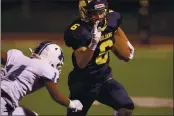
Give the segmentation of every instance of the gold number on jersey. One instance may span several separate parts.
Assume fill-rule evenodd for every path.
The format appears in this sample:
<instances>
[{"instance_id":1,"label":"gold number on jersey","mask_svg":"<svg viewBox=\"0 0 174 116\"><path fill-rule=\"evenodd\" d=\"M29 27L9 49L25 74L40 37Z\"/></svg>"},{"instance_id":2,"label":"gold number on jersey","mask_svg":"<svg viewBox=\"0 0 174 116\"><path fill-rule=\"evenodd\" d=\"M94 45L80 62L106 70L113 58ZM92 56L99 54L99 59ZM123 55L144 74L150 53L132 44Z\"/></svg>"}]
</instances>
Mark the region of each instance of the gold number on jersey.
<instances>
[{"instance_id":1,"label":"gold number on jersey","mask_svg":"<svg viewBox=\"0 0 174 116\"><path fill-rule=\"evenodd\" d=\"M113 45L113 44L112 40L108 40L104 42L99 46L100 50L99 56L96 58L96 64L102 64L107 62L108 58L108 52L110 51L106 51L106 47L112 47Z\"/></svg>"},{"instance_id":2,"label":"gold number on jersey","mask_svg":"<svg viewBox=\"0 0 174 116\"><path fill-rule=\"evenodd\" d=\"M77 30L75 29L81 25L79 24L74 24L73 27L72 25L70 29L73 30Z\"/></svg>"}]
</instances>

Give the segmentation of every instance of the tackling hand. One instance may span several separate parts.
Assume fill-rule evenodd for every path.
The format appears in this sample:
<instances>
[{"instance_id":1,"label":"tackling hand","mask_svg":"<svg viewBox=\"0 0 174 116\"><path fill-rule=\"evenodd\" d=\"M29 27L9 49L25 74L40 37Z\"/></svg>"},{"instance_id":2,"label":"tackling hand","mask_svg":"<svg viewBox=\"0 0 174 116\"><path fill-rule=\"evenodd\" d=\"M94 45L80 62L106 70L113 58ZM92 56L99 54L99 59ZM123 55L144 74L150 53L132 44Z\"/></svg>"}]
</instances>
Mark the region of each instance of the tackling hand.
<instances>
[{"instance_id":1,"label":"tackling hand","mask_svg":"<svg viewBox=\"0 0 174 116\"><path fill-rule=\"evenodd\" d=\"M101 27L98 27L100 21L96 21L94 25L91 33L92 35L92 39L90 45L88 47L92 50L94 51L95 49L96 48L101 36Z\"/></svg>"},{"instance_id":2,"label":"tackling hand","mask_svg":"<svg viewBox=\"0 0 174 116\"><path fill-rule=\"evenodd\" d=\"M83 107L82 103L78 100L70 100L70 103L68 108L72 109L74 112L81 111Z\"/></svg>"}]
</instances>

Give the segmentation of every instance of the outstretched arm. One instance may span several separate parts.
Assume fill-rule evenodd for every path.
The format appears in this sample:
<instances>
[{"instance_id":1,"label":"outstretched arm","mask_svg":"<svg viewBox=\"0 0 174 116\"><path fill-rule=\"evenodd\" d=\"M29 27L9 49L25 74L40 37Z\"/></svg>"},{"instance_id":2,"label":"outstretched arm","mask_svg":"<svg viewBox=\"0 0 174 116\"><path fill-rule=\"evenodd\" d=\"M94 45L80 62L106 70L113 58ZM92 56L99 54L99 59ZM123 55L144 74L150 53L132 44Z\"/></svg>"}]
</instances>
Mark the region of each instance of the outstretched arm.
<instances>
[{"instance_id":1,"label":"outstretched arm","mask_svg":"<svg viewBox=\"0 0 174 116\"><path fill-rule=\"evenodd\" d=\"M57 84L50 80L45 80L46 87L52 98L54 100L60 104L65 106L68 107L70 103L70 99L62 94L57 88L56 85Z\"/></svg>"},{"instance_id":2,"label":"outstretched arm","mask_svg":"<svg viewBox=\"0 0 174 116\"><path fill-rule=\"evenodd\" d=\"M7 58L7 52L5 52L1 50L1 64L4 65L6 64Z\"/></svg>"},{"instance_id":3,"label":"outstretched arm","mask_svg":"<svg viewBox=\"0 0 174 116\"><path fill-rule=\"evenodd\" d=\"M70 110L81 111L83 107L82 103L78 100L71 100L67 97L62 94L57 88L55 83L50 80L45 80L46 87L50 94L53 100L54 100L58 103L66 107L72 109Z\"/></svg>"}]
</instances>

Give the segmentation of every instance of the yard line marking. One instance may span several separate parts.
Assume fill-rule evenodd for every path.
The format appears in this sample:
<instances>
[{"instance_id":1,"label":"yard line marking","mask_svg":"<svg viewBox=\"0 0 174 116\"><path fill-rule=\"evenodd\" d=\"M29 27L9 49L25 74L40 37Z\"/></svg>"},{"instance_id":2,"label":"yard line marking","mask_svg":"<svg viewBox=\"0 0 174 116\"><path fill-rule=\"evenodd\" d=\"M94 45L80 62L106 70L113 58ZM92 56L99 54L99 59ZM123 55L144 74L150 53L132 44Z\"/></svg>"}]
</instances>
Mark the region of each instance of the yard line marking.
<instances>
[{"instance_id":1,"label":"yard line marking","mask_svg":"<svg viewBox=\"0 0 174 116\"><path fill-rule=\"evenodd\" d=\"M140 107L156 108L162 107L173 108L174 104L173 99L164 98L152 97L131 97L135 105L135 106ZM97 101L94 101L93 105L100 105L101 103Z\"/></svg>"}]
</instances>

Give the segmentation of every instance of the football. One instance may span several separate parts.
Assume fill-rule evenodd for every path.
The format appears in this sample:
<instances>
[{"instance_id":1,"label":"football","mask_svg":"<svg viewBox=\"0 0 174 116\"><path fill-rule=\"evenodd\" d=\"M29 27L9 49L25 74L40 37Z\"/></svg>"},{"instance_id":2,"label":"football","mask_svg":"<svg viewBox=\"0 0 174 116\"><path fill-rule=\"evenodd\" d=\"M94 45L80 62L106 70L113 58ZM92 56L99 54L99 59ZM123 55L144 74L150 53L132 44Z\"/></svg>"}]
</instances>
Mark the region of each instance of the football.
<instances>
[{"instance_id":1,"label":"football","mask_svg":"<svg viewBox=\"0 0 174 116\"><path fill-rule=\"evenodd\" d=\"M113 46L112 50L117 57L121 60L123 60L127 61L129 59L130 53L130 49L127 42L128 42L128 39L125 37L123 37L115 35L114 38L115 38L115 42Z\"/></svg>"}]
</instances>

